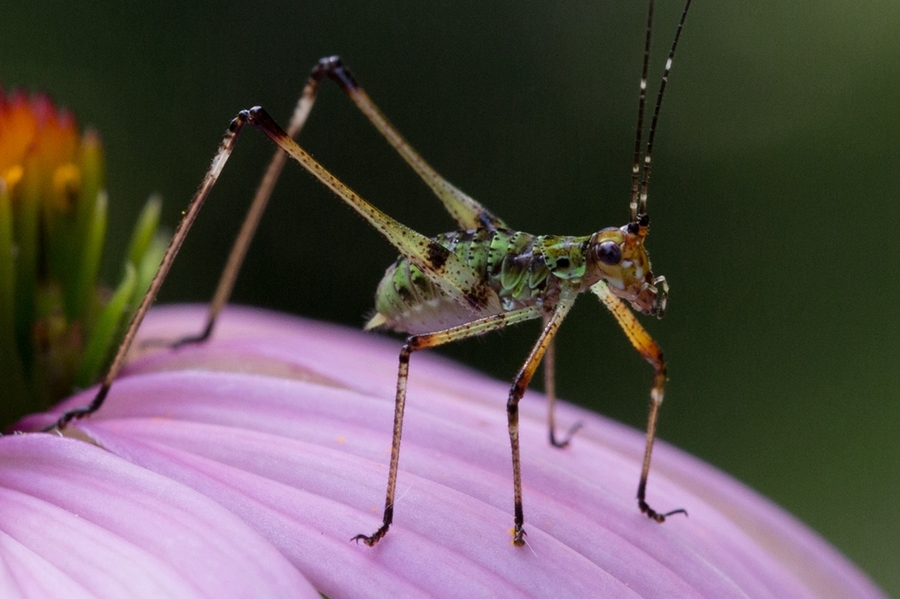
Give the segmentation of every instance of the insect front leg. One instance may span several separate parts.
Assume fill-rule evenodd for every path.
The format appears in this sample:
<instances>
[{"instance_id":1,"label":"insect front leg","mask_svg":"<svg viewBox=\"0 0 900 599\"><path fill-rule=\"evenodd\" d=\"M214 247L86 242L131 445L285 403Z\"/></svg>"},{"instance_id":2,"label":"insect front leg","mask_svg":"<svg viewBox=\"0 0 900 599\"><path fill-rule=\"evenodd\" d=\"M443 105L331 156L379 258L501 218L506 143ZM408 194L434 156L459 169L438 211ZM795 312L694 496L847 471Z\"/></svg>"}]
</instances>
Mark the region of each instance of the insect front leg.
<instances>
[{"instance_id":1,"label":"insect front leg","mask_svg":"<svg viewBox=\"0 0 900 599\"><path fill-rule=\"evenodd\" d=\"M681 513L688 514L684 509L677 509L663 513L658 512L651 508L646 501L646 489L651 460L651 456L656 434L656 426L659 409L663 401L666 376L666 366L661 348L650 336L625 303L611 292L605 282L601 280L591 288L613 315L634 347L654 368L654 374L646 435L646 441L637 496L640 511L661 524L670 515Z\"/></svg>"},{"instance_id":2,"label":"insect front leg","mask_svg":"<svg viewBox=\"0 0 900 599\"><path fill-rule=\"evenodd\" d=\"M483 318L438 332L409 336L400 352L396 390L391 453L389 472L382 525L371 535L358 534L350 540L361 541L372 547L386 534L392 523L402 433L403 417L405 408L410 358L413 352L476 336L527 320L538 318L541 314L541 308L532 306ZM518 479L518 444L517 439L514 448L514 476ZM516 514L521 514L521 484L517 483L518 510Z\"/></svg>"}]
</instances>

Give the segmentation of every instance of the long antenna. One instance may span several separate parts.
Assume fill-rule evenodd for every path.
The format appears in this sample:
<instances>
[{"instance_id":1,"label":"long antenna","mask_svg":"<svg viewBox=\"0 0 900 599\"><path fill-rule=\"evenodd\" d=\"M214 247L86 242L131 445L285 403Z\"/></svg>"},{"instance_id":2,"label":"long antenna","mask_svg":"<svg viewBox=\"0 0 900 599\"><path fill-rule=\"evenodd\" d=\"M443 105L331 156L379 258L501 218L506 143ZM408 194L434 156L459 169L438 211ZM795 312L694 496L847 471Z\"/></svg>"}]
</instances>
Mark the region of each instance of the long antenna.
<instances>
[{"instance_id":1,"label":"long antenna","mask_svg":"<svg viewBox=\"0 0 900 599\"><path fill-rule=\"evenodd\" d=\"M663 99L675 53L691 2L691 0L686 0L667 59L663 73L649 130L646 150L644 154L643 175L640 187L639 200L637 196L637 184L640 156L640 143L642 135L642 123L646 91L647 70L650 40L650 30L652 23L653 1L651 0L648 12L648 26L640 90L638 126L636 147L632 178L632 194L630 206L631 222L636 222L647 213L647 204L649 181L652 165L652 148Z\"/></svg>"},{"instance_id":2,"label":"long antenna","mask_svg":"<svg viewBox=\"0 0 900 599\"><path fill-rule=\"evenodd\" d=\"M635 139L634 157L632 171L632 184L630 206L630 222L636 223L638 219L638 202L640 171L640 161L642 149L643 133L643 118L645 106L648 70L651 42L651 37L653 13L653 0L649 1L643 61L639 95L639 106Z\"/></svg>"}]
</instances>

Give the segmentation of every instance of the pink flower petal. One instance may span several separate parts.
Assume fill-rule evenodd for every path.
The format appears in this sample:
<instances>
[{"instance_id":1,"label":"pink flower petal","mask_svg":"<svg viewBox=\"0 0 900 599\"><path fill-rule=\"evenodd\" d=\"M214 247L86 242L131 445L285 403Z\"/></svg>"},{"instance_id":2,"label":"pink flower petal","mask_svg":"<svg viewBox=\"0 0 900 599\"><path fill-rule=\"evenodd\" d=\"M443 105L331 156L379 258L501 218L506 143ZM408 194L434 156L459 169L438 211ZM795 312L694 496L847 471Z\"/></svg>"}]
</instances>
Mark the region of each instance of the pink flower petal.
<instances>
[{"instance_id":1,"label":"pink flower petal","mask_svg":"<svg viewBox=\"0 0 900 599\"><path fill-rule=\"evenodd\" d=\"M223 317L210 344L151 354L131 364L128 375L116 383L103 410L77 426L114 454L201 491L245 520L301 570L317 589L331 597L383 597L391 595L557 597L883 597L870 581L819 537L772 504L725 475L661 442L656 448L648 498L657 509L687 508L691 517L674 516L661 526L640 515L634 498L644 435L569 405L560 406L559 417L563 424L581 420L586 424L566 451L547 446L544 404L529 393L520 409L527 547L511 547L512 487L505 409L507 386L426 355L413 356L394 526L374 549L349 542L356 533L372 533L380 522L387 473L398 345L383 338L251 309L230 308ZM146 319L144 338L174 339L200 329L204 309L179 307L156 310ZM84 404L91 394L82 394L67 405Z\"/></svg>"},{"instance_id":2,"label":"pink flower petal","mask_svg":"<svg viewBox=\"0 0 900 599\"><path fill-rule=\"evenodd\" d=\"M3 597L288 597L319 597L288 562L248 526L210 499L174 481L134 465L87 443L45 434L25 434L0 438L0 550L4 567L0 582Z\"/></svg>"}]
</instances>

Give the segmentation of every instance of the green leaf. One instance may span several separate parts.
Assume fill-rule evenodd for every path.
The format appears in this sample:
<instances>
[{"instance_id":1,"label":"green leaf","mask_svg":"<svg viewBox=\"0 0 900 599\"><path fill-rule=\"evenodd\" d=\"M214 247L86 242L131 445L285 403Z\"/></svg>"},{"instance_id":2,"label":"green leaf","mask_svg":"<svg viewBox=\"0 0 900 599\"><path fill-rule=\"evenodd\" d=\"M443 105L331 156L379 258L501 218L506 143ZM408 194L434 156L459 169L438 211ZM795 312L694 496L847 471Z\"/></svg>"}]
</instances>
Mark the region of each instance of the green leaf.
<instances>
[{"instance_id":1,"label":"green leaf","mask_svg":"<svg viewBox=\"0 0 900 599\"><path fill-rule=\"evenodd\" d=\"M100 314L86 346L83 359L80 365L74 381L76 386L83 388L93 384L100 374L120 336L119 332L123 329L130 314L129 305L135 290L138 279L137 271L133 265L127 262L123 279Z\"/></svg>"},{"instance_id":2,"label":"green leaf","mask_svg":"<svg viewBox=\"0 0 900 599\"><path fill-rule=\"evenodd\" d=\"M74 300L72 318L84 322L88 327L91 320L90 310L95 293L97 282L97 276L101 261L107 224L107 208L108 200L106 192L102 190L97 193L93 203L93 209L86 225L82 244L80 248L81 254L79 275L77 280L73 281L74 288L70 292Z\"/></svg>"},{"instance_id":3,"label":"green leaf","mask_svg":"<svg viewBox=\"0 0 900 599\"><path fill-rule=\"evenodd\" d=\"M9 422L12 416L18 414L18 406L12 405L16 399L28 397L21 360L14 333L14 293L15 277L13 229L11 204L5 181L0 178L0 379L4 388L3 399L0 403L0 422Z\"/></svg>"},{"instance_id":4,"label":"green leaf","mask_svg":"<svg viewBox=\"0 0 900 599\"><path fill-rule=\"evenodd\" d=\"M127 253L127 260L136 267L140 265L147 250L154 238L159 223L162 201L161 196L154 194L149 197L139 216L130 240Z\"/></svg>"}]
</instances>

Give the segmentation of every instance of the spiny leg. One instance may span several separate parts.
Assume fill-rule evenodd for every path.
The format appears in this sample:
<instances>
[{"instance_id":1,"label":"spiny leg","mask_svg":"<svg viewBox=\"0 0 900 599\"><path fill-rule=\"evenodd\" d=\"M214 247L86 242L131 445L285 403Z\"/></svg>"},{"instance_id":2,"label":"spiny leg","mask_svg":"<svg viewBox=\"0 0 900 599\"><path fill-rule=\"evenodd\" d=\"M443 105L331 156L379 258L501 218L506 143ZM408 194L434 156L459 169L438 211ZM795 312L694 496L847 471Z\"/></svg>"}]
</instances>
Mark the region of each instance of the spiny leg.
<instances>
[{"instance_id":1,"label":"spiny leg","mask_svg":"<svg viewBox=\"0 0 900 599\"><path fill-rule=\"evenodd\" d=\"M362 541L369 546L374 546L387 532L392 523L404 412L405 408L410 357L413 352L476 336L521 322L540 317L541 311L540 307L532 306L509 312L501 313L437 332L410 336L400 351L395 401L391 456L382 525L371 535L358 534L350 540ZM518 513L521 513L521 484L517 484L517 497ZM518 473L518 444L514 448L514 471Z\"/></svg>"},{"instance_id":2,"label":"spiny leg","mask_svg":"<svg viewBox=\"0 0 900 599\"><path fill-rule=\"evenodd\" d=\"M212 300L209 306L206 324L199 334L185 337L172 344L173 347L202 342L208 339L212 332L219 314L229 300L241 268L262 216L288 157L282 150L276 149L254 195L238 234L233 244ZM319 78L310 77L296 105L285 133L295 139L300 133L310 113L316 98Z\"/></svg>"},{"instance_id":3,"label":"spiny leg","mask_svg":"<svg viewBox=\"0 0 900 599\"><path fill-rule=\"evenodd\" d=\"M176 256L206 199L218 178L233 149L245 119L236 117L231 123L205 176L190 202L174 233L169 245L143 299L135 312L97 393L90 404L65 412L56 423L44 430L63 429L71 420L81 418L96 412L103 404L115 379L124 363L125 357L149 308L155 300L162 284L169 272Z\"/></svg>"},{"instance_id":4,"label":"spiny leg","mask_svg":"<svg viewBox=\"0 0 900 599\"><path fill-rule=\"evenodd\" d=\"M661 524L669 515L680 513L688 514L684 509L677 509L663 513L654 510L646 503L646 489L651 460L651 456L656 433L656 426L659 409L663 401L666 376L666 366L661 348L650 336L625 303L610 291L604 280L590 287L613 315L633 346L647 362L654 366L654 374L646 435L646 441L637 495L640 511ZM665 281L659 278L658 283L665 287Z\"/></svg>"},{"instance_id":5,"label":"spiny leg","mask_svg":"<svg viewBox=\"0 0 900 599\"><path fill-rule=\"evenodd\" d=\"M410 145L371 100L338 56L331 56L320 60L312 75L320 78L325 74L339 86L391 145L430 188L443 204L445 208L462 229L487 228L485 229L508 228L506 224L478 202L457 188L437 173Z\"/></svg>"},{"instance_id":6,"label":"spiny leg","mask_svg":"<svg viewBox=\"0 0 900 599\"><path fill-rule=\"evenodd\" d=\"M84 417L97 411L103 404L132 344L145 315L156 298L189 231L233 150L241 130L247 121L268 136L287 154L334 192L379 231L405 256L450 298L479 312L500 313L499 299L490 286L459 258L438 243L406 227L382 212L356 194L312 158L258 106L248 111L241 111L231 123L207 172L179 224L145 295L137 309L96 395L90 404L65 412L49 430L65 427L71 420Z\"/></svg>"},{"instance_id":7,"label":"spiny leg","mask_svg":"<svg viewBox=\"0 0 900 599\"><path fill-rule=\"evenodd\" d=\"M514 379L510 389L507 404L508 428L511 447L514 490L514 515L513 544L520 547L524 544L524 517L522 499L521 464L518 423L518 404L525 392L537 368L556 334L561 323L574 303L575 297L561 297L553 314L548 318L540 336Z\"/></svg>"},{"instance_id":8,"label":"spiny leg","mask_svg":"<svg viewBox=\"0 0 900 599\"><path fill-rule=\"evenodd\" d=\"M393 219L359 196L316 161L304 150L260 107L255 107L247 111L242 111L237 118L246 120L269 137L272 141L367 221L378 231L403 255L414 265L419 268L428 279L452 300L472 308L474 313L497 313L501 311L499 299L488 283L472 268L445 247Z\"/></svg>"},{"instance_id":9,"label":"spiny leg","mask_svg":"<svg viewBox=\"0 0 900 599\"><path fill-rule=\"evenodd\" d=\"M441 177L405 140L374 104L339 58L338 56L323 57L312 70L286 130L289 137L296 138L304 125L318 96L319 84L325 75L337 84L435 193L462 228L490 227L503 228L505 224L480 204ZM247 252L287 157L284 152L276 150L258 187L228 258L209 308L205 326L199 334L185 337L176 342L174 346L205 341L211 334L218 316L230 297Z\"/></svg>"},{"instance_id":10,"label":"spiny leg","mask_svg":"<svg viewBox=\"0 0 900 599\"><path fill-rule=\"evenodd\" d=\"M556 356L555 347L555 341L551 340L548 344L543 359L544 391L548 404L548 420L549 441L552 446L559 448L565 448L570 442L575 433L581 428L583 423L578 421L572 425L561 441L556 438L555 407L556 398L555 375ZM551 315L544 314L543 327L546 328L550 321Z\"/></svg>"}]
</instances>

